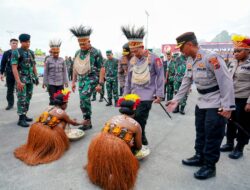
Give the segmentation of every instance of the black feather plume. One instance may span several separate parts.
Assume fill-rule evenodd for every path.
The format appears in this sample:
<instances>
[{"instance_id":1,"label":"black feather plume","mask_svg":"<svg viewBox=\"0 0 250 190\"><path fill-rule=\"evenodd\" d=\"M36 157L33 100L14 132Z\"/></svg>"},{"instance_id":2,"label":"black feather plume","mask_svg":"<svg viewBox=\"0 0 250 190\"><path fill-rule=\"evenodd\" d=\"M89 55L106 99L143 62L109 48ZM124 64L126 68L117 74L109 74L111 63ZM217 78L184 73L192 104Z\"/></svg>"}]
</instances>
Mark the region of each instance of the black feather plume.
<instances>
[{"instance_id":1,"label":"black feather plume","mask_svg":"<svg viewBox=\"0 0 250 190\"><path fill-rule=\"evenodd\" d=\"M143 39L146 33L144 27L142 26L136 29L135 30L135 26L132 26L130 29L130 26L122 26L121 29L123 33L127 38L128 39Z\"/></svg>"},{"instance_id":2,"label":"black feather plume","mask_svg":"<svg viewBox=\"0 0 250 190\"><path fill-rule=\"evenodd\" d=\"M82 25L78 26L80 27L74 27L70 28L70 32L75 36L77 37L81 37L90 36L93 30L90 28L88 28Z\"/></svg>"}]
</instances>

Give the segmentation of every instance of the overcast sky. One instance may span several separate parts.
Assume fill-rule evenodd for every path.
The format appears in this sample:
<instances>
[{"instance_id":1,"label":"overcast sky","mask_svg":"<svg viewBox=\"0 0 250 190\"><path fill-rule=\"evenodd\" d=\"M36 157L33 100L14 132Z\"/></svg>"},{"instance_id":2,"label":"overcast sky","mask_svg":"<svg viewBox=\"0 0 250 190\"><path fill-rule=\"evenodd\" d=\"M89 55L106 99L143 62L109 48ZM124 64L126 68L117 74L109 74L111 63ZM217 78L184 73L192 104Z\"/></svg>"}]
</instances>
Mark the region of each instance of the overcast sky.
<instances>
[{"instance_id":1,"label":"overcast sky","mask_svg":"<svg viewBox=\"0 0 250 190\"><path fill-rule=\"evenodd\" d=\"M194 31L198 39L209 41L222 30L226 30L230 33L236 33L250 36L250 0L236 0L238 1L227 0L149 0L76 0L0 0L0 48L5 50L9 48L9 41L10 37L18 38L18 35L25 32L31 34L31 49L39 48L47 53L49 48L48 44L50 39L60 38L63 42L61 48L61 56L73 55L79 47L76 39L68 30L73 26L77 26L81 24L92 27L91 44L102 51L103 55L107 49L111 49L115 52L120 51L123 44L127 42L120 29L121 25L124 25L147 26L147 17L145 11L147 9L149 16L148 48L160 48L162 44L169 43L175 43L175 38L182 33L189 31Z\"/></svg>"}]
</instances>

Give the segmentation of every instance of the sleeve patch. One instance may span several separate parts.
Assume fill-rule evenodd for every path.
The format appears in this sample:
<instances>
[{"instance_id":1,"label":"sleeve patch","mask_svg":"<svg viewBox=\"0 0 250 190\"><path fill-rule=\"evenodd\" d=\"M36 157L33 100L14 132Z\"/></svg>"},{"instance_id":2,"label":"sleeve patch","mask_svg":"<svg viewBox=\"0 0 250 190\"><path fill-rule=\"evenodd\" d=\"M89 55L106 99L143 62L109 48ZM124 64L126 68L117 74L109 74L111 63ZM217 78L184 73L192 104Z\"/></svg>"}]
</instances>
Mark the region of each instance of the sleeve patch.
<instances>
[{"instance_id":1,"label":"sleeve patch","mask_svg":"<svg viewBox=\"0 0 250 190\"><path fill-rule=\"evenodd\" d=\"M217 57L213 57L209 59L209 63L212 64L215 70L220 68L220 65L218 60Z\"/></svg>"},{"instance_id":2,"label":"sleeve patch","mask_svg":"<svg viewBox=\"0 0 250 190\"><path fill-rule=\"evenodd\" d=\"M163 65L162 60L160 58L156 58L155 60L158 67L162 67Z\"/></svg>"}]
</instances>

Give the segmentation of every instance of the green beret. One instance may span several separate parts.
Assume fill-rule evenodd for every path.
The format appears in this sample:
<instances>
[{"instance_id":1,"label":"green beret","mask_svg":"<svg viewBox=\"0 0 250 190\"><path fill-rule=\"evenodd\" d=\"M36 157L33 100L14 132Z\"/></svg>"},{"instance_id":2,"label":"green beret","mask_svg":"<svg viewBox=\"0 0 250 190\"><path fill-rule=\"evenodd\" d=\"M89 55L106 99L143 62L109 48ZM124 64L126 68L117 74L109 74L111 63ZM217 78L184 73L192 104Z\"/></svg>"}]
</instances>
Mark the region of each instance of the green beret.
<instances>
[{"instance_id":1,"label":"green beret","mask_svg":"<svg viewBox=\"0 0 250 190\"><path fill-rule=\"evenodd\" d=\"M112 54L112 50L107 50L106 53L108 55Z\"/></svg>"},{"instance_id":2,"label":"green beret","mask_svg":"<svg viewBox=\"0 0 250 190\"><path fill-rule=\"evenodd\" d=\"M24 42L29 41L31 36L28 34L23 34L19 35L19 38L20 42Z\"/></svg>"}]
</instances>

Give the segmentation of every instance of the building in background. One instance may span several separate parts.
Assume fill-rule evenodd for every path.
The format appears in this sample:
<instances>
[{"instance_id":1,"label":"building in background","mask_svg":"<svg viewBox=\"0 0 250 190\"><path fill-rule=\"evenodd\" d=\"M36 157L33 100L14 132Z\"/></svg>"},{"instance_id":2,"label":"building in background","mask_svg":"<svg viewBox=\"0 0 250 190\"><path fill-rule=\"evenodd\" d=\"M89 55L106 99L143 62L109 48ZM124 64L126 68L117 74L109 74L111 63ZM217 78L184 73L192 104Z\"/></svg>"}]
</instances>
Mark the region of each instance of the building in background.
<instances>
[{"instance_id":1,"label":"building in background","mask_svg":"<svg viewBox=\"0 0 250 190\"><path fill-rule=\"evenodd\" d=\"M204 42L200 43L200 45L203 49L207 49L208 50L217 52L219 54L226 60L226 59L229 60L233 58L233 43L229 42ZM167 51L171 50L171 52L176 53L174 52L179 52L179 49L175 49L176 45L177 44L163 44L162 47L162 52L164 55Z\"/></svg>"}]
</instances>

